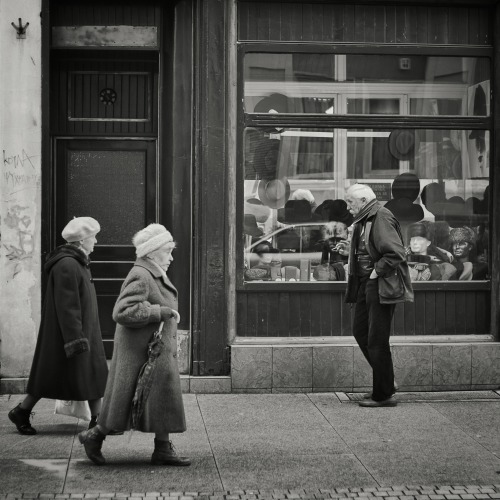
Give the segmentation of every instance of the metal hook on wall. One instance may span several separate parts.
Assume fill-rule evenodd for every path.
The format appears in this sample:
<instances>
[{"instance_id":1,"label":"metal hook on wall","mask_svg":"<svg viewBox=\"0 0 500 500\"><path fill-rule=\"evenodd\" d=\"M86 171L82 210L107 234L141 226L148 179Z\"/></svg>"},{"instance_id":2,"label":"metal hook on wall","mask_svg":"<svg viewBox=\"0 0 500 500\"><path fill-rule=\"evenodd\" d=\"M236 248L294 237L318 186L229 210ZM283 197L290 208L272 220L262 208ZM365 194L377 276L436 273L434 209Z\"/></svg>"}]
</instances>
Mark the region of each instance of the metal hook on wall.
<instances>
[{"instance_id":1,"label":"metal hook on wall","mask_svg":"<svg viewBox=\"0 0 500 500\"><path fill-rule=\"evenodd\" d=\"M25 39L26 37L26 30L29 25L28 21L23 27L22 23L22 19L18 17L19 25L15 25L13 21L11 24L13 26L17 33L17 38L20 39Z\"/></svg>"}]
</instances>

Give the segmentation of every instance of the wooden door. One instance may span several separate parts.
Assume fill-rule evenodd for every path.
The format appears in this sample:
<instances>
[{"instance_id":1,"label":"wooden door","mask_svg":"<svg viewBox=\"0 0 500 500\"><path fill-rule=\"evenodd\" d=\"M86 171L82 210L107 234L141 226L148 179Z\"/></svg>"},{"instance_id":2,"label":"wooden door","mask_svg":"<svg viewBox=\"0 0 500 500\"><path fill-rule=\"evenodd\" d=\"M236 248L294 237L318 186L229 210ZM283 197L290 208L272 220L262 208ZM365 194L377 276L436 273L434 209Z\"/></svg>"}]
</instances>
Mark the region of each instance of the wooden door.
<instances>
[{"instance_id":1,"label":"wooden door","mask_svg":"<svg viewBox=\"0 0 500 500\"><path fill-rule=\"evenodd\" d=\"M73 216L92 216L101 224L101 231L97 236L97 244L91 258L91 267L98 298L101 328L107 356L111 356L115 325L111 318L112 309L124 278L135 260L135 250L131 241L134 234L148 224L157 220L157 193L156 140L82 139L57 139L56 143L55 230L57 244L62 244L61 230Z\"/></svg>"}]
</instances>

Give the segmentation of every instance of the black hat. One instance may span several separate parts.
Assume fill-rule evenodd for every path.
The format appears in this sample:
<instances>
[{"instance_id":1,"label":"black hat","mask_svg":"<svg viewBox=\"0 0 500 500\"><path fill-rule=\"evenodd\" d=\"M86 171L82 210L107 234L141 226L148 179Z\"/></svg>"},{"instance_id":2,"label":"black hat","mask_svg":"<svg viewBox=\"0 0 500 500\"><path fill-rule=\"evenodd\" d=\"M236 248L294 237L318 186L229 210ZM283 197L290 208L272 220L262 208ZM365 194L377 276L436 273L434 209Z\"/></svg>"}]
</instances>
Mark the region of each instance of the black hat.
<instances>
[{"instance_id":1,"label":"black hat","mask_svg":"<svg viewBox=\"0 0 500 500\"><path fill-rule=\"evenodd\" d=\"M290 195L290 184L286 178L280 178L282 179L262 180L260 181L258 187L258 195L263 204L271 208L280 208L284 206Z\"/></svg>"},{"instance_id":2,"label":"black hat","mask_svg":"<svg viewBox=\"0 0 500 500\"><path fill-rule=\"evenodd\" d=\"M288 113L288 101L286 96L282 94L278 93L274 93L270 95L265 97L255 105L254 112L257 113L267 113L271 112L284 113Z\"/></svg>"},{"instance_id":3,"label":"black hat","mask_svg":"<svg viewBox=\"0 0 500 500\"><path fill-rule=\"evenodd\" d=\"M306 200L290 200L286 202L284 209L280 209L278 212L278 221L285 223L293 223L308 222L312 220L311 204Z\"/></svg>"},{"instance_id":4,"label":"black hat","mask_svg":"<svg viewBox=\"0 0 500 500\"><path fill-rule=\"evenodd\" d=\"M418 237L422 237L430 240L429 235L428 229L427 225L421 222L415 222L417 223L412 223L408 228L408 238Z\"/></svg>"},{"instance_id":5,"label":"black hat","mask_svg":"<svg viewBox=\"0 0 500 500\"><path fill-rule=\"evenodd\" d=\"M392 195L394 199L402 198L406 198L412 201L416 200L419 194L420 190L420 183L419 179L415 174L409 173L404 173L397 176L394 180L391 189Z\"/></svg>"},{"instance_id":6,"label":"black hat","mask_svg":"<svg viewBox=\"0 0 500 500\"><path fill-rule=\"evenodd\" d=\"M255 215L251 214L245 214L244 217L244 233L255 237L262 236L263 232L258 226L257 224Z\"/></svg>"},{"instance_id":7,"label":"black hat","mask_svg":"<svg viewBox=\"0 0 500 500\"><path fill-rule=\"evenodd\" d=\"M479 84L475 88L473 107L473 116L487 116L486 96L483 87ZM469 139L481 138L485 137L485 130L472 130L469 136Z\"/></svg>"},{"instance_id":8,"label":"black hat","mask_svg":"<svg viewBox=\"0 0 500 500\"><path fill-rule=\"evenodd\" d=\"M389 137L388 146L390 153L396 158L403 161L412 159L415 155L415 151L418 150L418 134L416 134L415 130L402 129L392 131Z\"/></svg>"}]
</instances>

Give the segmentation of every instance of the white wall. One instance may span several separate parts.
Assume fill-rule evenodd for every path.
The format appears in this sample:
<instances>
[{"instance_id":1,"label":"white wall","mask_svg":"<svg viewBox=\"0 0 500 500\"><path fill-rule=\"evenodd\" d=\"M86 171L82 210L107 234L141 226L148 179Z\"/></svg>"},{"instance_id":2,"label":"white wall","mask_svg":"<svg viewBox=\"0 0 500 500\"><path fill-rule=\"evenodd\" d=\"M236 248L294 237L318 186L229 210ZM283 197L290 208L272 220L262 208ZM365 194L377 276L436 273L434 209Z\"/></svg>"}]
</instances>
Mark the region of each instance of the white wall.
<instances>
[{"instance_id":1,"label":"white wall","mask_svg":"<svg viewBox=\"0 0 500 500\"><path fill-rule=\"evenodd\" d=\"M14 378L27 376L30 369L40 318L41 272L41 81L41 0L0 0L0 113L0 310L0 378ZM16 32L10 23L18 24L18 18L22 18L23 25L29 21L26 39L20 40L16 38Z\"/></svg>"}]
</instances>

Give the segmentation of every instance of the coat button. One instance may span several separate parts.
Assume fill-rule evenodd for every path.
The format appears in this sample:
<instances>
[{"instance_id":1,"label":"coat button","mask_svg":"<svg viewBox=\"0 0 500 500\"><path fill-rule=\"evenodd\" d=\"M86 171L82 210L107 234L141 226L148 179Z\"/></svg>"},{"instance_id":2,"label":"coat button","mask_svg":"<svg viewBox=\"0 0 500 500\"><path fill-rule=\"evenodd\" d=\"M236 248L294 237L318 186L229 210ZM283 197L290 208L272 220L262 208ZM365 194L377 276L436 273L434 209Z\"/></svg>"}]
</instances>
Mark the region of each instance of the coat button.
<instances>
[{"instance_id":1,"label":"coat button","mask_svg":"<svg viewBox=\"0 0 500 500\"><path fill-rule=\"evenodd\" d=\"M174 353L173 356L175 359L177 357L177 353Z\"/></svg>"}]
</instances>

